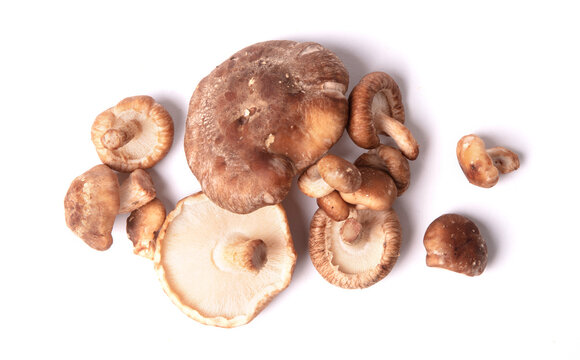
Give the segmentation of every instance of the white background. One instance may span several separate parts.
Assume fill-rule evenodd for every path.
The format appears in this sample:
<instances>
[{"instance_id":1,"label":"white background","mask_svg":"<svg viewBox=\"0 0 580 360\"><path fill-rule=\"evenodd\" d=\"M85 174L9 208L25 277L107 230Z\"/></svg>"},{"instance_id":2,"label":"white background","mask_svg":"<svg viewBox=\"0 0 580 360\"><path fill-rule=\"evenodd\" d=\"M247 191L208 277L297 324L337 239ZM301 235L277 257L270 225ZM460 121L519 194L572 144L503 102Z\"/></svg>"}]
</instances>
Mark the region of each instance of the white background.
<instances>
[{"instance_id":1,"label":"white background","mask_svg":"<svg viewBox=\"0 0 580 360\"><path fill-rule=\"evenodd\" d=\"M108 2L25 1L0 4L0 97L2 105L2 237L0 317L0 359L63 358L327 358L458 359L511 358L580 359L579 269L577 132L580 115L580 23L573 2L487 2L477 5L464 2L331 2L324 4L313 1L212 3ZM366 73L377 70L389 72L401 86L409 125L422 146L419 159L412 163L412 185L395 204L405 234L399 261L387 278L366 290L344 290L328 284L314 269L306 252L309 222L316 203L293 188L285 203L299 260L290 286L249 324L232 330L204 326L184 316L164 295L150 261L134 255L125 233L126 216L119 216L113 234L115 241L111 249L100 253L89 248L64 225L63 199L71 180L99 162L90 139L90 127L96 115L129 95L150 94L167 108L175 121L176 137L171 153L151 171L160 197L170 210L179 199L201 189L188 168L183 149L184 122L189 98L199 80L234 52L253 43L273 39L316 41L337 53L350 72L351 88ZM448 211L466 215L476 222L489 245L489 264L483 275L473 278L426 266L422 237L431 220ZM520 153L521 169L502 178L493 189L481 189L467 183L455 159L455 143L464 134L479 133L488 145L503 145ZM353 161L361 152L345 135L332 151Z\"/></svg>"}]
</instances>

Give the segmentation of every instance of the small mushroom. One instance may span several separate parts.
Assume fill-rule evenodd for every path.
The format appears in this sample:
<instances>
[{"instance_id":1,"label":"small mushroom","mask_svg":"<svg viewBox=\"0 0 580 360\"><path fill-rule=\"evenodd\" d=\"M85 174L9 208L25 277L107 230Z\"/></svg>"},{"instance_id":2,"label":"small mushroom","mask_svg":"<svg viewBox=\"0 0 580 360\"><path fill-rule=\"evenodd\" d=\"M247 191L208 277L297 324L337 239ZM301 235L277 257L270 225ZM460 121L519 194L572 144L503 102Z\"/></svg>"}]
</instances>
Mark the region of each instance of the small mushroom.
<instances>
[{"instance_id":1,"label":"small mushroom","mask_svg":"<svg viewBox=\"0 0 580 360\"><path fill-rule=\"evenodd\" d=\"M101 161L115 170L123 172L130 172L138 168L142 169L151 168L166 155L172 145L174 132L173 122L168 112L150 96L136 96L123 99L115 106L98 115L92 126L91 137Z\"/></svg>"},{"instance_id":2,"label":"small mushroom","mask_svg":"<svg viewBox=\"0 0 580 360\"><path fill-rule=\"evenodd\" d=\"M329 194L325 196L321 197L317 199L317 204L320 209L324 210L329 217L335 221L342 221L348 218L351 206L345 202L337 191L334 191Z\"/></svg>"},{"instance_id":3,"label":"small mushroom","mask_svg":"<svg viewBox=\"0 0 580 360\"><path fill-rule=\"evenodd\" d=\"M393 180L390 175L383 171L369 167L363 167L359 168L362 180L360 188L354 192L350 193L339 192L342 199L348 203L355 205L359 208L366 208L380 211L390 209L397 196L397 188Z\"/></svg>"},{"instance_id":4,"label":"small mushroom","mask_svg":"<svg viewBox=\"0 0 580 360\"><path fill-rule=\"evenodd\" d=\"M216 205L201 192L182 199L167 217L157 237L154 259L155 267L163 288L174 304L188 316L204 324L225 327L233 327L248 323L266 306L273 297L288 286L295 266L296 256L285 212L281 205L267 206L245 215L232 213Z\"/></svg>"},{"instance_id":5,"label":"small mushroom","mask_svg":"<svg viewBox=\"0 0 580 360\"><path fill-rule=\"evenodd\" d=\"M350 193L356 191L361 185L362 179L359 170L351 163L335 155L328 154L322 158L315 164L308 168L298 179L297 184L300 190L309 197L320 198L329 194L335 190L341 192Z\"/></svg>"},{"instance_id":6,"label":"small mushroom","mask_svg":"<svg viewBox=\"0 0 580 360\"><path fill-rule=\"evenodd\" d=\"M393 147L381 144L376 148L358 157L354 164L358 167L370 167L387 172L393 179L397 188L398 196L402 195L407 189L410 183L410 169L408 160L402 155L401 151Z\"/></svg>"},{"instance_id":7,"label":"small mushroom","mask_svg":"<svg viewBox=\"0 0 580 360\"><path fill-rule=\"evenodd\" d=\"M119 184L116 173L105 165L97 165L73 180L68 190L64 200L65 216L66 224L76 235L82 239L91 247L98 250L106 250L111 246L113 240L111 234L116 216L119 210L120 203L119 190Z\"/></svg>"},{"instance_id":8,"label":"small mushroom","mask_svg":"<svg viewBox=\"0 0 580 360\"><path fill-rule=\"evenodd\" d=\"M358 146L368 149L374 148L380 145L379 133L391 136L404 155L411 160L416 159L419 153L419 146L409 130L403 125L405 121L405 114L399 87L396 83L388 74L381 72L374 72L364 76L361 80L353 89L349 98L350 116L347 130L351 138Z\"/></svg>"},{"instance_id":9,"label":"small mushroom","mask_svg":"<svg viewBox=\"0 0 580 360\"><path fill-rule=\"evenodd\" d=\"M471 134L462 137L457 144L456 150L457 158L462 170L469 182L480 187L489 188L494 186L498 181L500 172L503 174L513 171L519 168L519 158L515 153L503 147L497 147L486 149L484 141L476 135Z\"/></svg>"},{"instance_id":10,"label":"small mushroom","mask_svg":"<svg viewBox=\"0 0 580 360\"><path fill-rule=\"evenodd\" d=\"M263 206L280 203L288 194L294 176L313 164L337 142L344 131L348 117L348 102L345 95L348 85L348 72L338 57L323 46L312 42L302 43L291 41L268 41L252 45L236 53L216 68L200 82L193 94L189 105L184 142L189 167L198 180L205 194L221 207L236 213L249 213Z\"/></svg>"},{"instance_id":11,"label":"small mushroom","mask_svg":"<svg viewBox=\"0 0 580 360\"><path fill-rule=\"evenodd\" d=\"M317 210L313 217L310 228L309 251L312 262L322 277L332 284L340 287L349 289L369 287L385 277L391 270L398 258L401 242L401 229L399 221L394 210L377 211L351 208L349 216L345 221L334 221L321 209Z\"/></svg>"},{"instance_id":12,"label":"small mushroom","mask_svg":"<svg viewBox=\"0 0 580 360\"><path fill-rule=\"evenodd\" d=\"M134 246L134 253L149 259L153 261L153 257L155 250L155 243L158 232L164 222L166 215L165 207L159 199L155 198L141 207L134 210L127 219L126 226L126 230L129 238L132 242Z\"/></svg>"},{"instance_id":13,"label":"small mushroom","mask_svg":"<svg viewBox=\"0 0 580 360\"><path fill-rule=\"evenodd\" d=\"M151 176L144 169L135 169L126 180L121 183L120 188L120 206L119 213L129 213L141 207L156 197L156 191Z\"/></svg>"},{"instance_id":14,"label":"small mushroom","mask_svg":"<svg viewBox=\"0 0 580 360\"><path fill-rule=\"evenodd\" d=\"M427 266L434 267L439 267L470 276L476 276L481 274L485 269L487 262L487 247L485 239L482 237L476 225L470 220L463 216L455 214L446 214L437 218L430 224L425 233L423 242L427 253L426 260Z\"/></svg>"}]
</instances>

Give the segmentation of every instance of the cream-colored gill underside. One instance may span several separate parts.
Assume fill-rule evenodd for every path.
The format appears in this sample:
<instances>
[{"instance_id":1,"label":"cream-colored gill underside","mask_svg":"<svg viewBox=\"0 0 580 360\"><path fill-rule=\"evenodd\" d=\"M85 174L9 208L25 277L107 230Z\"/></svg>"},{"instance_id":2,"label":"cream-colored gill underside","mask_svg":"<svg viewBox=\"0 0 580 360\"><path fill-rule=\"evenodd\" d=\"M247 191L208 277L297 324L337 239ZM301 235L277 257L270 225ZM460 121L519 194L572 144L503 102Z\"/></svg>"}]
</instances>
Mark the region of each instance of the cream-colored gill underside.
<instances>
[{"instance_id":1,"label":"cream-colored gill underside","mask_svg":"<svg viewBox=\"0 0 580 360\"><path fill-rule=\"evenodd\" d=\"M148 156L157 143L158 133L158 128L154 122L147 120L147 116L143 113L132 110L127 110L117 114L117 118L113 121L112 128L120 128L123 123L130 121L134 119L138 120L141 126L141 131L125 145L116 150L119 156L128 159L140 159Z\"/></svg>"},{"instance_id":2,"label":"cream-colored gill underside","mask_svg":"<svg viewBox=\"0 0 580 360\"><path fill-rule=\"evenodd\" d=\"M180 213L167 228L161 252L161 264L164 268L167 282L182 304L195 310L205 317L223 317L230 318L253 313L264 296L285 287L289 280L295 259L295 255L291 246L284 213L279 206L265 207L246 215L233 214L215 205L204 196L197 196L186 200ZM235 271L230 268L216 266L214 259L214 251L220 248L220 242L232 240L232 236L241 236L251 239L262 239L267 247L267 261L257 274L246 271Z\"/></svg>"},{"instance_id":3,"label":"cream-colored gill underside","mask_svg":"<svg viewBox=\"0 0 580 360\"><path fill-rule=\"evenodd\" d=\"M330 241L329 248L332 255L332 264L338 267L340 271L349 274L356 274L365 272L375 267L380 263L384 250L384 245L387 240L383 226L386 220L386 212L380 212L368 210L358 210L357 216L351 216L361 223L362 229L357 242L352 245L343 242L340 236L340 230L343 222L330 221L327 226L330 236L326 238Z\"/></svg>"}]
</instances>

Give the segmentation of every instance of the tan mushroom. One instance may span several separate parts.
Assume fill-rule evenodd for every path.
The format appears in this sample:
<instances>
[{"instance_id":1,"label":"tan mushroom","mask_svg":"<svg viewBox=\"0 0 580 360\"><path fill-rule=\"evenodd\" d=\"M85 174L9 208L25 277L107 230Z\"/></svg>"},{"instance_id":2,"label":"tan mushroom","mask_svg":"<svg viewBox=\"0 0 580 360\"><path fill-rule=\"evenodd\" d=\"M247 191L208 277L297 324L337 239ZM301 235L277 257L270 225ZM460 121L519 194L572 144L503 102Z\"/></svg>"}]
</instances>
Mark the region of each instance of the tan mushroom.
<instances>
[{"instance_id":1,"label":"tan mushroom","mask_svg":"<svg viewBox=\"0 0 580 360\"><path fill-rule=\"evenodd\" d=\"M151 176L144 169L138 169L130 173L129 177L122 182L120 188L120 206L119 213L129 213L143 206L155 198L156 192Z\"/></svg>"},{"instance_id":2,"label":"tan mushroom","mask_svg":"<svg viewBox=\"0 0 580 360\"><path fill-rule=\"evenodd\" d=\"M361 80L353 89L349 98L350 116L347 130L351 138L358 146L369 149L374 148L380 145L379 133L391 136L404 155L411 160L416 159L419 153L419 146L410 131L403 125L405 121L405 113L398 84L387 74L382 72L374 72L364 76Z\"/></svg>"},{"instance_id":3,"label":"tan mushroom","mask_svg":"<svg viewBox=\"0 0 580 360\"><path fill-rule=\"evenodd\" d=\"M469 182L475 185L486 188L493 187L498 181L500 172L504 174L515 170L519 168L519 158L514 152L502 147L497 147L486 149L484 141L476 135L471 134L462 137L457 144L456 150L457 158L462 170Z\"/></svg>"},{"instance_id":4,"label":"tan mushroom","mask_svg":"<svg viewBox=\"0 0 580 360\"><path fill-rule=\"evenodd\" d=\"M348 85L348 72L335 54L316 43L300 43L292 41L269 41L252 45L236 53L216 68L200 82L193 94L190 102L185 135L185 151L189 166L201 185L204 193L221 207L236 213L248 213L263 206L280 203L288 194L293 177L317 161L342 136L348 117L348 102L345 96Z\"/></svg>"},{"instance_id":5,"label":"tan mushroom","mask_svg":"<svg viewBox=\"0 0 580 360\"><path fill-rule=\"evenodd\" d=\"M154 264L163 288L174 304L190 317L204 324L225 327L239 326L251 321L269 302L276 295L288 286L296 262L296 258L285 212L281 205L267 206L245 215L232 213L216 205L201 192L182 199L167 217L157 237Z\"/></svg>"},{"instance_id":6,"label":"tan mushroom","mask_svg":"<svg viewBox=\"0 0 580 360\"><path fill-rule=\"evenodd\" d=\"M65 216L66 224L76 235L82 239L91 247L98 250L107 250L111 245L113 240L111 234L116 216L120 207L119 185L116 173L105 165L97 165L73 180L68 190L64 200Z\"/></svg>"},{"instance_id":7,"label":"tan mushroom","mask_svg":"<svg viewBox=\"0 0 580 360\"><path fill-rule=\"evenodd\" d=\"M351 163L335 155L328 154L306 170L298 179L297 184L300 190L309 197L320 198L329 194L335 190L341 192L350 193L356 191L361 185L362 179L359 170Z\"/></svg>"},{"instance_id":8,"label":"tan mushroom","mask_svg":"<svg viewBox=\"0 0 580 360\"><path fill-rule=\"evenodd\" d=\"M348 289L369 287L385 277L391 270L398 259L401 241L401 228L396 213L392 209L384 211L363 210L351 208L348 220L338 222L333 220L320 209L314 214L310 227L309 250L311 259L315 267L322 277L332 284Z\"/></svg>"},{"instance_id":9,"label":"tan mushroom","mask_svg":"<svg viewBox=\"0 0 580 360\"><path fill-rule=\"evenodd\" d=\"M351 206L345 202L337 191L334 191L329 194L323 197L317 198L317 204L320 209L324 210L329 217L335 221L342 221L348 218Z\"/></svg>"},{"instance_id":10,"label":"tan mushroom","mask_svg":"<svg viewBox=\"0 0 580 360\"><path fill-rule=\"evenodd\" d=\"M126 230L129 238L132 242L134 246L134 253L149 259L153 260L156 239L158 232L163 224L166 216L165 208L163 204L159 199L155 198L141 207L134 210L127 219L126 226Z\"/></svg>"},{"instance_id":11,"label":"tan mushroom","mask_svg":"<svg viewBox=\"0 0 580 360\"><path fill-rule=\"evenodd\" d=\"M381 144L376 148L371 150L357 158L354 164L358 167L370 167L387 172L391 176L395 183L398 191L398 196L402 195L407 189L410 183L410 169L408 160L405 158L399 150L393 147Z\"/></svg>"},{"instance_id":12,"label":"tan mushroom","mask_svg":"<svg viewBox=\"0 0 580 360\"><path fill-rule=\"evenodd\" d=\"M347 203L355 205L359 208L366 208L380 211L390 209L397 196L397 188L392 178L384 171L368 167L362 167L358 169L360 170L362 181L360 188L354 192L350 193L346 193L340 192L340 195Z\"/></svg>"},{"instance_id":13,"label":"tan mushroom","mask_svg":"<svg viewBox=\"0 0 580 360\"><path fill-rule=\"evenodd\" d=\"M438 267L471 276L476 276L481 274L484 270L487 264L487 245L485 240L481 235L476 225L470 220L463 216L455 214L446 214L437 218L430 224L425 233L424 240L424 244L427 253L426 260L427 266L434 267Z\"/></svg>"},{"instance_id":14,"label":"tan mushroom","mask_svg":"<svg viewBox=\"0 0 580 360\"><path fill-rule=\"evenodd\" d=\"M173 122L168 112L150 96L134 96L122 100L115 106L98 115L92 126L91 137L101 161L115 170L123 172L130 172L138 168L143 169L151 168L166 155L172 145L174 132Z\"/></svg>"}]
</instances>

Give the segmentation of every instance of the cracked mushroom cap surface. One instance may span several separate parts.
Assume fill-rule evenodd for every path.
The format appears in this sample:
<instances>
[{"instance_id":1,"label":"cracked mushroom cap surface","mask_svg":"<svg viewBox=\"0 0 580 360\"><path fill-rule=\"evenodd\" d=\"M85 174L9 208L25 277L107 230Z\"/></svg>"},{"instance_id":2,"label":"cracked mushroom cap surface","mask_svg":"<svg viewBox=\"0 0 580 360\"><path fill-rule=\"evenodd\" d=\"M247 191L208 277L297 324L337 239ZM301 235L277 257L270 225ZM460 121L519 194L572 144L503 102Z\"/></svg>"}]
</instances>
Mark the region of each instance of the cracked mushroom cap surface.
<instances>
[{"instance_id":1,"label":"cracked mushroom cap surface","mask_svg":"<svg viewBox=\"0 0 580 360\"><path fill-rule=\"evenodd\" d=\"M312 262L322 277L332 284L344 288L352 289L369 287L385 277L389 273L399 257L402 233L400 223L394 210L377 211L366 209L351 209L349 217L343 221L334 221L321 209L316 211L311 222L309 244L309 251Z\"/></svg>"},{"instance_id":2,"label":"cracked mushroom cap surface","mask_svg":"<svg viewBox=\"0 0 580 360\"><path fill-rule=\"evenodd\" d=\"M246 215L232 213L216 205L201 192L182 199L168 216L157 237L154 264L163 288L174 304L187 315L200 323L222 327L234 327L248 323L266 306L273 297L288 286L295 266L296 256L285 212L281 205L266 206Z\"/></svg>"},{"instance_id":3,"label":"cracked mushroom cap surface","mask_svg":"<svg viewBox=\"0 0 580 360\"><path fill-rule=\"evenodd\" d=\"M189 166L200 183L204 193L221 207L236 213L248 213L266 205L276 204L282 201L288 193L294 176L318 160L342 136L348 117L348 102L345 96L348 85L348 73L341 61L335 54L316 43L310 42L301 43L292 41L268 41L252 45L236 53L216 68L199 83L191 98L187 120L184 146Z\"/></svg>"},{"instance_id":4,"label":"cracked mushroom cap surface","mask_svg":"<svg viewBox=\"0 0 580 360\"><path fill-rule=\"evenodd\" d=\"M84 240L86 244L97 250L106 250L112 245L113 239L111 234L115 219L119 211L120 203L120 188L117 176L108 166L100 164L90 169L73 180L67 192L64 202L66 224L77 236Z\"/></svg>"},{"instance_id":5,"label":"cracked mushroom cap surface","mask_svg":"<svg viewBox=\"0 0 580 360\"><path fill-rule=\"evenodd\" d=\"M167 154L173 142L174 128L172 118L163 106L159 104L150 96L134 96L123 99L115 106L99 114L93 123L91 133L92 140L101 161L115 170L123 172L130 172L138 168L143 169L151 168Z\"/></svg>"}]
</instances>

